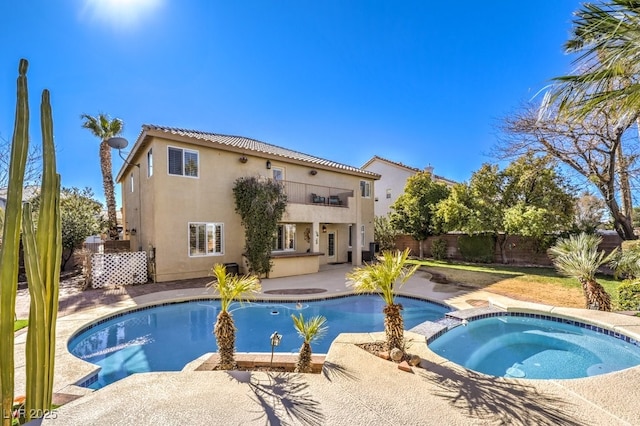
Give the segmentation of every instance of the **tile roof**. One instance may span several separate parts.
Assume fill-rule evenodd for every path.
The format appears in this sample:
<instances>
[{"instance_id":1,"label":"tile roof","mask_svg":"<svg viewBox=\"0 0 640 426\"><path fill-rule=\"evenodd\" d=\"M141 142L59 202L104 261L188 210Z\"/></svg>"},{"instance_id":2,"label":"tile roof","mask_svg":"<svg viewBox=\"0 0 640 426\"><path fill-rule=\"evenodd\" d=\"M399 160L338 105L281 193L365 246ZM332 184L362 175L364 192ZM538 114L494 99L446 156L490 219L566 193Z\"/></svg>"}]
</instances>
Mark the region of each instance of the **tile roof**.
<instances>
[{"instance_id":1,"label":"tile roof","mask_svg":"<svg viewBox=\"0 0 640 426\"><path fill-rule=\"evenodd\" d=\"M394 161L375 155L361 167L365 168L369 166L373 162L376 160L382 161L405 169L411 171L416 172L421 172L424 170L410 166L404 164L400 162ZM443 181L445 183L452 184L456 184L457 182L453 180L432 173L432 176L436 179Z\"/></svg>"},{"instance_id":2,"label":"tile roof","mask_svg":"<svg viewBox=\"0 0 640 426\"><path fill-rule=\"evenodd\" d=\"M287 158L313 164L371 176L373 178L379 178L378 174L366 170L306 154L267 143L254 139L241 136L228 135L185 129L146 124L142 126L142 135L146 132L159 132L212 142L220 145Z\"/></svg>"},{"instance_id":3,"label":"tile roof","mask_svg":"<svg viewBox=\"0 0 640 426\"><path fill-rule=\"evenodd\" d=\"M371 163L375 160L379 160L382 161L401 167L415 172L419 172L422 171L421 169L406 165L400 162L394 161L381 157L377 155L375 155L362 167L365 167Z\"/></svg>"}]
</instances>

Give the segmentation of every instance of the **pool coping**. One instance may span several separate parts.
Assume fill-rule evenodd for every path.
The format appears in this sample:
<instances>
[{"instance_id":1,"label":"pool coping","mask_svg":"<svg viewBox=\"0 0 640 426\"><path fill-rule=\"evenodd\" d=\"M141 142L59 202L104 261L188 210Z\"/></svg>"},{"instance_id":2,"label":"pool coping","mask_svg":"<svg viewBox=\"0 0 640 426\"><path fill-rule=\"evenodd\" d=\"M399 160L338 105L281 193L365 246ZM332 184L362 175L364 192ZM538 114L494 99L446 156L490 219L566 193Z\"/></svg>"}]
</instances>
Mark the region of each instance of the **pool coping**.
<instances>
[{"instance_id":1,"label":"pool coping","mask_svg":"<svg viewBox=\"0 0 640 426\"><path fill-rule=\"evenodd\" d=\"M54 393L85 396L61 408L75 420L85 417L105 419L110 411L120 413L123 409L153 407L161 412L167 404L153 405L154 398L163 396L154 392L143 396L139 391L152 383L170 382L181 388L175 399L187 404L189 392L195 392L191 398L196 403L203 388L189 390L194 386L204 386L214 393L216 384L225 387L229 377L219 372L142 373L131 376L95 392L73 384L95 373L97 367L73 356L67 350L68 338L80 328L95 320L111 315L119 310L155 304L160 301L172 301L211 298L212 292L203 288L182 290L172 290L140 296L111 305L88 309L59 318L57 323L56 358ZM385 333L353 334L341 334L332 344L324 362L331 366L344 368L350 373L327 377L323 374L304 379L314 386L325 386L322 382L330 381L330 394L319 393L318 398L330 407L333 398L340 398L339 405L341 411L353 409L345 405L353 392L365 394L369 392L364 384L372 380L372 394L366 396L373 401L385 398L385 405L398 398L397 404L404 406L416 391L403 392L409 381L419 388L426 387L420 398L420 404L428 403L439 404L438 389L423 381L412 382L415 378L448 370L457 379L477 381L482 375L463 368L433 353L427 346L425 336L408 331L405 335L412 340L411 352L418 352L429 370L416 370L411 377L398 372L352 344L380 340ZM581 419L588 415L592 425L602 423L627 425L635 423L637 418L635 397L640 379L640 366L625 370L587 378L539 381L524 379L526 389L559 395L571 405L562 407ZM612 329L629 336L640 337L640 318L611 313L571 308L564 308L519 301L480 289L440 300L451 307L465 310L473 307L465 302L468 298L487 300L490 307L509 311L542 313L574 319ZM24 390L24 334L16 336L16 395ZM460 415L456 406L448 403L441 408L443 425ZM507 386L521 386L522 379L487 378L480 381ZM409 291L398 291L399 295L425 298L422 289L416 287ZM476 424L478 420L462 415L455 424ZM395 411L385 413L385 419L400 418L403 414ZM435 413L414 412L415 421ZM365 415L368 409L358 404L357 410ZM235 410L233 416L241 419L243 410ZM282 299L282 294L272 298L261 295L261 299ZM96 403L102 408L96 411L88 408ZM353 292L341 290L331 294L350 294ZM381 383L389 390L379 394ZM347 400L334 395L343 391ZM206 384L199 382L204 373ZM351 377L359 377L353 384ZM165 410L175 411L168 405ZM319 298L327 298L325 292ZM234 392L224 387L225 392ZM465 411L477 409L469 407Z\"/></svg>"},{"instance_id":2,"label":"pool coping","mask_svg":"<svg viewBox=\"0 0 640 426\"><path fill-rule=\"evenodd\" d=\"M113 317L134 311L147 309L154 306L186 302L196 300L211 300L216 298L213 294L175 295L173 290L153 294L155 301L145 300L139 304L135 301L144 296L110 306L94 308L59 318L56 336L56 369L54 379L54 392L64 392L78 387L83 389L95 379L100 367L78 358L69 352L68 343L72 338L88 328ZM495 295L488 308L473 308L459 309L451 303L435 300L411 293L396 292L401 296L425 300L455 309L455 315L459 317L481 315L485 312L524 313L550 316L588 324L623 335L640 342L640 318L611 313L572 308L555 307L510 299ZM273 302L284 301L284 302L322 300L353 296L354 292L347 291L328 295L324 294L308 297L283 298L281 294L270 297L261 296L256 300ZM409 330L425 337L425 343L435 338L433 332L426 333L419 330L419 326ZM16 337L16 346L25 344L26 333ZM16 394L24 394L24 389L18 386L21 382L16 379ZM446 332L446 327L441 327L440 331L436 330L436 334Z\"/></svg>"}]
</instances>

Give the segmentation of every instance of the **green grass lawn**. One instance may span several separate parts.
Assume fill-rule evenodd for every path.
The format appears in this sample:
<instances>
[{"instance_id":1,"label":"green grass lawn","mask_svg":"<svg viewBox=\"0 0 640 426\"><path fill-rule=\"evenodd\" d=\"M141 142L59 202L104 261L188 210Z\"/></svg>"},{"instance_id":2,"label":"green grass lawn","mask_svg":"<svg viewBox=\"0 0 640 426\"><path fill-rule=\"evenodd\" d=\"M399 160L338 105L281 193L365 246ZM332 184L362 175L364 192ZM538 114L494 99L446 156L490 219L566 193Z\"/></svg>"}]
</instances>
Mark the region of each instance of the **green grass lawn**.
<instances>
[{"instance_id":1,"label":"green grass lawn","mask_svg":"<svg viewBox=\"0 0 640 426\"><path fill-rule=\"evenodd\" d=\"M555 293L562 293L566 297L567 289L571 293L573 302L561 304L569 306L580 306L584 305L581 286L577 279L559 275L552 267L527 267L491 264L487 265L427 260L414 260L411 262L422 265L429 272L445 276L448 282L457 283L481 289L486 289L511 296L520 293L523 299L528 300L535 299L544 303L552 301ZM607 275L598 275L597 280L605 289L611 297L613 305L616 306L618 298L617 288L621 281Z\"/></svg>"},{"instance_id":2,"label":"green grass lawn","mask_svg":"<svg viewBox=\"0 0 640 426\"><path fill-rule=\"evenodd\" d=\"M19 319L14 322L14 332L19 330L28 326L28 319Z\"/></svg>"}]
</instances>

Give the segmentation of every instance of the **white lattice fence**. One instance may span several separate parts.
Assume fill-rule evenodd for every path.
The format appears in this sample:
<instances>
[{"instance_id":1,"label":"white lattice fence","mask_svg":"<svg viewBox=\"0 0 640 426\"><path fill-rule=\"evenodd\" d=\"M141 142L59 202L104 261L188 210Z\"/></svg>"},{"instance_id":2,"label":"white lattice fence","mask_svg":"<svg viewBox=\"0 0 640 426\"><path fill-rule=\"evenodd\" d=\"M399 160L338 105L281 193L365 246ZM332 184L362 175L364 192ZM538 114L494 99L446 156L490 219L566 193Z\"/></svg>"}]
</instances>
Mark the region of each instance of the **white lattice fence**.
<instances>
[{"instance_id":1,"label":"white lattice fence","mask_svg":"<svg viewBox=\"0 0 640 426\"><path fill-rule=\"evenodd\" d=\"M147 282L147 254L142 250L137 252L132 252L110 253L106 254L100 253L93 254L91 258L92 272L92 288L101 288L107 286L129 285L143 283Z\"/></svg>"}]
</instances>

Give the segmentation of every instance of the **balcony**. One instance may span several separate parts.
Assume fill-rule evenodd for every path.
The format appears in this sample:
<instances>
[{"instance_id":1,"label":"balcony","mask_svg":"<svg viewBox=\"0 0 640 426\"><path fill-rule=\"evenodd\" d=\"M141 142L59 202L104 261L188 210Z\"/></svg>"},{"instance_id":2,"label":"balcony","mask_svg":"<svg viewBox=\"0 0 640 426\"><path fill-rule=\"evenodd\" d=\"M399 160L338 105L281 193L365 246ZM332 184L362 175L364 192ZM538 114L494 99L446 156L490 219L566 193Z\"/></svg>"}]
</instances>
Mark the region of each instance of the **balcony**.
<instances>
[{"instance_id":1,"label":"balcony","mask_svg":"<svg viewBox=\"0 0 640 426\"><path fill-rule=\"evenodd\" d=\"M287 197L289 203L348 208L348 204L349 198L354 196L354 190L338 188L288 181L282 181Z\"/></svg>"}]
</instances>

